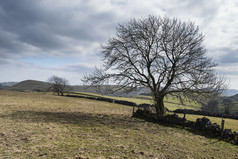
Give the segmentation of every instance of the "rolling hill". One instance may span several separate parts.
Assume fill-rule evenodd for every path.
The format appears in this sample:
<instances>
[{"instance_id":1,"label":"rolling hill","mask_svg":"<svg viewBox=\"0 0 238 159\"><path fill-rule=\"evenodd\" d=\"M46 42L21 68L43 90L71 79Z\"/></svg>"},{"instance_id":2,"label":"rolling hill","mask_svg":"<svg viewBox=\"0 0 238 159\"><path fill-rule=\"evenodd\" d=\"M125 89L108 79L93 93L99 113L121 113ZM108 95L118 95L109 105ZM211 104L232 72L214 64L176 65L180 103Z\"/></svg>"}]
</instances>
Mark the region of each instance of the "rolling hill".
<instances>
[{"instance_id":1,"label":"rolling hill","mask_svg":"<svg viewBox=\"0 0 238 159\"><path fill-rule=\"evenodd\" d=\"M31 91L38 90L43 91L47 90L49 84L50 83L41 81L33 80L24 80L26 81L18 82L1 82L0 85L0 89L4 89L20 91L31 90ZM107 88L109 86L101 86L101 92L98 91L96 86L91 86L75 85L71 85L73 91L80 92L94 93L101 94L105 94L113 96L132 96L143 95L147 95L149 94L149 90L145 88L143 88L139 90L128 93L120 93L122 92L112 93L108 94L104 92ZM229 89L224 91L225 96L234 96L238 94L238 90L233 89Z\"/></svg>"},{"instance_id":2,"label":"rolling hill","mask_svg":"<svg viewBox=\"0 0 238 159\"><path fill-rule=\"evenodd\" d=\"M8 90L21 91L47 91L48 87L49 87L49 83L40 81L32 80L26 80L21 82L20 82L8 88Z\"/></svg>"},{"instance_id":3,"label":"rolling hill","mask_svg":"<svg viewBox=\"0 0 238 159\"><path fill-rule=\"evenodd\" d=\"M18 91L47 91L49 87L50 83L41 81L33 80L26 80L21 82L14 84L16 85L8 86L2 86L2 90L3 89ZM141 93L145 92L145 90L143 89L139 91L134 91L130 93L127 94L119 92L115 93L111 93L107 94L105 90L107 90L108 86L100 86L101 92L98 90L97 86L89 86L73 85L75 86L70 86L72 87L72 91L79 92L93 93L100 94L106 94L112 96L133 96L138 95Z\"/></svg>"},{"instance_id":4,"label":"rolling hill","mask_svg":"<svg viewBox=\"0 0 238 159\"><path fill-rule=\"evenodd\" d=\"M49 87L50 84L47 82L40 81L34 80L26 80L21 82L14 84L16 85L10 86L2 86L2 90L3 89L18 91L47 91ZM112 96L134 96L139 95L142 93L147 92L146 89L142 89L138 91L134 91L129 93L115 92L117 93L105 93L108 88L108 86L100 86L101 92L98 90L97 86L89 86L73 85L75 86L70 86L72 87L72 91L79 92L93 93L100 94L106 94Z\"/></svg>"},{"instance_id":5,"label":"rolling hill","mask_svg":"<svg viewBox=\"0 0 238 159\"><path fill-rule=\"evenodd\" d=\"M234 89L228 89L224 91L224 94L227 96L233 96L237 94L238 94L238 90Z\"/></svg>"},{"instance_id":6,"label":"rolling hill","mask_svg":"<svg viewBox=\"0 0 238 159\"><path fill-rule=\"evenodd\" d=\"M85 86L77 85L75 86L71 86L73 87L73 91L77 92L81 92L94 93L98 94L111 96L124 97L132 97L144 94L149 94L149 89L145 88L143 88L130 92L126 93L121 91L113 92L115 93L109 92L107 91L109 86L105 86L107 85L100 86L100 90L99 91L97 86ZM117 87L115 86L114 86L115 88Z\"/></svg>"}]
</instances>

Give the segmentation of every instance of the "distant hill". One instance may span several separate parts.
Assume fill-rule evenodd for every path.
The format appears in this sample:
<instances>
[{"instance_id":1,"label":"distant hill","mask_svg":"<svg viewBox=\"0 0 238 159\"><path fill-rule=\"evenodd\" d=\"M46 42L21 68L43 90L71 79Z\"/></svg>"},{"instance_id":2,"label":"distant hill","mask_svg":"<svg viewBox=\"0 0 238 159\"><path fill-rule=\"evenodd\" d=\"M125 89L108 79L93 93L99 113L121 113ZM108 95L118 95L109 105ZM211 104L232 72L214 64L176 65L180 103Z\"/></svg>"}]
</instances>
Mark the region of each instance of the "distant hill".
<instances>
[{"instance_id":1,"label":"distant hill","mask_svg":"<svg viewBox=\"0 0 238 159\"><path fill-rule=\"evenodd\" d=\"M0 83L0 90L3 89L13 90L18 91L45 91L48 89L49 85L49 83L41 81L33 80L24 80L26 81L18 82L4 82ZM96 86L87 86L75 85L70 87L74 88L72 90L72 91L83 92L94 93L101 94L105 94L113 96L131 96L144 95L149 94L150 91L146 88L143 88L139 90L128 93L117 92L112 94L113 93L105 93L105 89L106 90L108 86L101 86L101 90L104 90L100 92L99 92ZM224 94L227 96L235 96L237 93L238 95L238 90L232 89L227 89Z\"/></svg>"},{"instance_id":2,"label":"distant hill","mask_svg":"<svg viewBox=\"0 0 238 159\"><path fill-rule=\"evenodd\" d=\"M9 86L4 86L0 85L0 90L4 90L9 88Z\"/></svg>"},{"instance_id":3,"label":"distant hill","mask_svg":"<svg viewBox=\"0 0 238 159\"><path fill-rule=\"evenodd\" d=\"M0 82L0 90L7 89L14 85L18 83L19 82Z\"/></svg>"},{"instance_id":4,"label":"distant hill","mask_svg":"<svg viewBox=\"0 0 238 159\"><path fill-rule=\"evenodd\" d=\"M93 93L106 95L113 96L118 96L127 97L136 96L140 95L149 94L149 90L146 88L142 88L139 90L134 91L127 93L120 91L112 93L105 91L107 90L109 86L103 85L105 86L100 86L100 92L97 86L84 86L76 85L71 87L74 89L71 91L82 92Z\"/></svg>"},{"instance_id":5,"label":"distant hill","mask_svg":"<svg viewBox=\"0 0 238 159\"><path fill-rule=\"evenodd\" d=\"M224 94L227 96L233 96L237 94L238 94L238 90L234 89L228 89L226 90L225 90Z\"/></svg>"},{"instance_id":6,"label":"distant hill","mask_svg":"<svg viewBox=\"0 0 238 159\"><path fill-rule=\"evenodd\" d=\"M81 92L95 93L99 93L95 87L83 86L79 85L75 85L71 87L73 88L72 91Z\"/></svg>"},{"instance_id":7,"label":"distant hill","mask_svg":"<svg viewBox=\"0 0 238 159\"><path fill-rule=\"evenodd\" d=\"M0 85L3 86L8 86L9 87L14 85L20 82L0 82Z\"/></svg>"},{"instance_id":8,"label":"distant hill","mask_svg":"<svg viewBox=\"0 0 238 159\"><path fill-rule=\"evenodd\" d=\"M227 97L233 101L237 101L238 103L238 94L237 94L233 96L232 96Z\"/></svg>"},{"instance_id":9,"label":"distant hill","mask_svg":"<svg viewBox=\"0 0 238 159\"><path fill-rule=\"evenodd\" d=\"M46 91L48 89L49 85L49 83L40 81L32 80L26 80L21 82L20 82L8 88L8 90L21 91Z\"/></svg>"},{"instance_id":10,"label":"distant hill","mask_svg":"<svg viewBox=\"0 0 238 159\"><path fill-rule=\"evenodd\" d=\"M99 91L97 86L89 86L73 85L75 86L70 86L72 87L72 91L79 92L84 92L91 93L102 94L112 96L124 96L122 97L129 96L134 96L146 93L148 93L148 90L144 88L140 90L131 92L129 93L123 93L119 91L120 92L110 93L109 93L105 90L107 90L109 86L103 85L105 86L100 86L101 92ZM49 83L41 81L31 80L26 80L21 82L20 82L10 87L11 86L2 86L3 88L4 89L18 91L47 91L49 87Z\"/></svg>"},{"instance_id":11,"label":"distant hill","mask_svg":"<svg viewBox=\"0 0 238 159\"><path fill-rule=\"evenodd\" d=\"M49 83L41 81L33 80L26 80L21 82L20 82L10 87L10 85L6 86L2 86L3 89L18 91L47 91L49 87ZM84 86L76 85L74 86L70 86L72 87L72 91L80 92L84 92L100 94L106 94L112 96L134 96L139 95L147 92L143 89L138 91L134 91L129 93L115 92L117 93L105 93L109 86L100 86L101 90L102 90L101 92L99 91L97 86ZM13 82L12 84L14 84Z\"/></svg>"}]
</instances>

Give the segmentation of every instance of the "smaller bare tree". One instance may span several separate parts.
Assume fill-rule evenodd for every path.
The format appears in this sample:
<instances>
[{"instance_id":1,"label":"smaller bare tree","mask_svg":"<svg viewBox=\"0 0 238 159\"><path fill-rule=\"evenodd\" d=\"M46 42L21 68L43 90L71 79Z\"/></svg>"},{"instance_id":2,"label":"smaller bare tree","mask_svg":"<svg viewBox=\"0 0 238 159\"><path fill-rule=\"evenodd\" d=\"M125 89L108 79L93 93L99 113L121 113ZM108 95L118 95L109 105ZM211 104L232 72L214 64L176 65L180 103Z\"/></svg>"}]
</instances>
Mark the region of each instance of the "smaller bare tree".
<instances>
[{"instance_id":1,"label":"smaller bare tree","mask_svg":"<svg viewBox=\"0 0 238 159\"><path fill-rule=\"evenodd\" d=\"M71 90L71 87L69 85L68 80L65 79L60 77L54 76L53 76L48 79L48 80L50 84L49 90L53 92L55 92L59 95L63 96L64 94L65 93Z\"/></svg>"}]
</instances>

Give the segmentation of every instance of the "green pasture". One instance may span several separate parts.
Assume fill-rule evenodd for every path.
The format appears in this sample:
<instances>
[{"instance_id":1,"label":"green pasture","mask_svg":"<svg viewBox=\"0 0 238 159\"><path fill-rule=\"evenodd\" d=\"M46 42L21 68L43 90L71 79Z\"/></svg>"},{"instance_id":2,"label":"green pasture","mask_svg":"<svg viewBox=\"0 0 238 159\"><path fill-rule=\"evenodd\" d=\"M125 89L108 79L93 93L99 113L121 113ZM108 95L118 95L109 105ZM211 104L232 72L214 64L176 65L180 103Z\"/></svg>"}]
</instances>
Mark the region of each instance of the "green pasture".
<instances>
[{"instance_id":1,"label":"green pasture","mask_svg":"<svg viewBox=\"0 0 238 159\"><path fill-rule=\"evenodd\" d=\"M233 159L238 158L238 146L217 139L207 138L199 133L176 127L157 124L145 121L141 119L131 118L132 107L100 101L78 98L72 98L61 96L56 96L49 93L24 92L4 91L0 91L0 158L7 159L15 158L19 159L32 158L40 158L49 159L53 158L76 159L95 159L110 159L125 158L132 159L136 158L145 159L152 159L157 158L165 159L169 158L178 159L184 158L189 159L203 159L212 158ZM227 126L230 121L226 120ZM193 116L194 120L197 117Z\"/></svg>"},{"instance_id":2,"label":"green pasture","mask_svg":"<svg viewBox=\"0 0 238 159\"><path fill-rule=\"evenodd\" d=\"M80 93L80 96L90 96L103 97L117 100L121 100L133 102L137 104L137 105L145 103L148 104L153 104L153 102L152 97L148 96L143 96L127 97L119 97L104 95L97 94L93 93L79 92L75 92L75 94L74 93L70 93L70 95L78 95L77 93ZM188 103L190 102L186 102L182 105L179 100L171 97L166 97L164 101L165 105L168 109L172 111L176 109L187 109L198 110L202 107L200 105L194 102Z\"/></svg>"}]
</instances>

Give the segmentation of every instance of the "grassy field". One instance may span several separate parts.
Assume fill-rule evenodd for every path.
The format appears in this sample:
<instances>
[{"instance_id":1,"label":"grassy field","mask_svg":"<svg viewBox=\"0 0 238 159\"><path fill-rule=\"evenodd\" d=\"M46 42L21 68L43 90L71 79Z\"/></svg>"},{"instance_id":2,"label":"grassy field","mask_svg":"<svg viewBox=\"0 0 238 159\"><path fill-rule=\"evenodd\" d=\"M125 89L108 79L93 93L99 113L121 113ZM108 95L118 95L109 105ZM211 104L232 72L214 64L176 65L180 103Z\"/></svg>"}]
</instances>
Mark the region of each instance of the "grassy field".
<instances>
[{"instance_id":1,"label":"grassy field","mask_svg":"<svg viewBox=\"0 0 238 159\"><path fill-rule=\"evenodd\" d=\"M228 158L233 159L238 158L238 146L214 139L207 138L197 133L178 128L150 123L139 119L131 118L132 107L85 99L54 96L50 94L39 93L0 91L0 158L63 158L67 159L80 158L109 158L113 159L120 158L159 158L163 159L172 158L178 159L185 158L189 159L196 158Z\"/></svg>"},{"instance_id":2,"label":"grassy field","mask_svg":"<svg viewBox=\"0 0 238 159\"><path fill-rule=\"evenodd\" d=\"M150 98L147 96L129 97L116 97L101 95L98 94L81 92L81 93L85 94L85 96L89 95L90 96L100 96L104 97L109 98L120 100L130 101L136 103L136 104L140 104L144 103L153 104L153 101L147 98ZM193 105L193 107L178 105L180 104L171 104L174 103L179 103L179 101L175 99L169 98L167 98L165 102L165 106L170 110L174 110L179 108L184 109L190 109L197 110L199 109L199 105L196 103L184 103L188 105ZM238 120L230 119L224 119L225 121L225 129L232 129L232 131L234 131L238 132ZM188 114L186 115L186 119L192 121L196 121L197 118L201 118L205 116L200 115L196 115ZM221 118L214 117L210 117L206 116L206 117L210 119L212 123L222 124L221 123ZM181 117L183 117L183 114L177 114Z\"/></svg>"},{"instance_id":3,"label":"grassy field","mask_svg":"<svg viewBox=\"0 0 238 159\"><path fill-rule=\"evenodd\" d=\"M168 96L168 97L164 99L165 104L169 110L173 110L172 111L179 108L181 109L185 109L200 110L202 106L199 104L195 102L184 102L183 105L181 105L179 100L170 96ZM120 100L124 100L133 102L137 104L147 103L149 104L153 104L152 98L149 96L145 96L141 95L133 97L117 97L113 96L101 95L93 93L77 92L75 93L82 93L86 95L84 96L100 96L104 97L109 98ZM235 97L229 97L227 98L231 99L233 104L231 108L231 112L238 112L238 97L234 96ZM224 106L221 104L219 104L219 111L224 112Z\"/></svg>"}]
</instances>

